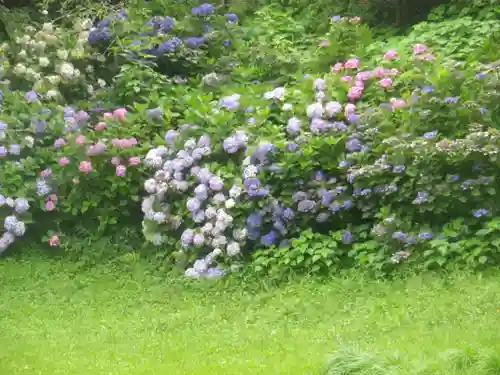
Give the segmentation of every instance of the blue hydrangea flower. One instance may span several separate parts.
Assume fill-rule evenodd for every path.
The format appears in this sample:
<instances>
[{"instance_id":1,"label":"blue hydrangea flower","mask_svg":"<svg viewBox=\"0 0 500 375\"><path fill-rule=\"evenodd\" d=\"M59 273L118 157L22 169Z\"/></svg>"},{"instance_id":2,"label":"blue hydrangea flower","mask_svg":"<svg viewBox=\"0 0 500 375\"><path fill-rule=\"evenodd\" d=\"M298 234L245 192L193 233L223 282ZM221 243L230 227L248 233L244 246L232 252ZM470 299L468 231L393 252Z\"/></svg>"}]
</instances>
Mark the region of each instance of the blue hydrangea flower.
<instances>
[{"instance_id":1,"label":"blue hydrangea flower","mask_svg":"<svg viewBox=\"0 0 500 375\"><path fill-rule=\"evenodd\" d=\"M472 214L477 218L483 217L484 216L488 214L490 212L486 209L479 209Z\"/></svg>"},{"instance_id":2,"label":"blue hydrangea flower","mask_svg":"<svg viewBox=\"0 0 500 375\"><path fill-rule=\"evenodd\" d=\"M343 237L342 240L344 244L351 244L353 240L353 237L351 232L350 231L346 231L343 233Z\"/></svg>"}]
</instances>

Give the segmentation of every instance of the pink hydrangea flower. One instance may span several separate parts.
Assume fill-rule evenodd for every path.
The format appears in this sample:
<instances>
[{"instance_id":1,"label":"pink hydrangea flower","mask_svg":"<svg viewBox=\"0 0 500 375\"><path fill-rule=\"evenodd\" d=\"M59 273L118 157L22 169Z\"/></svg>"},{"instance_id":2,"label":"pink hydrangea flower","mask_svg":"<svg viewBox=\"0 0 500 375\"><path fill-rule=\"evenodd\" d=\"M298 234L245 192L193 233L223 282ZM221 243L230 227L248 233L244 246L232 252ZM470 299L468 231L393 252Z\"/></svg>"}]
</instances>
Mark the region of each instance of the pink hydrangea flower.
<instances>
[{"instance_id":1,"label":"pink hydrangea flower","mask_svg":"<svg viewBox=\"0 0 500 375\"><path fill-rule=\"evenodd\" d=\"M49 200L55 202L57 202L58 198L56 194L52 194L49 196Z\"/></svg>"},{"instance_id":2,"label":"pink hydrangea flower","mask_svg":"<svg viewBox=\"0 0 500 375\"><path fill-rule=\"evenodd\" d=\"M84 145L86 140L86 137L82 135L81 135L77 136L77 137L75 141L77 145Z\"/></svg>"},{"instance_id":3,"label":"pink hydrangea flower","mask_svg":"<svg viewBox=\"0 0 500 375\"><path fill-rule=\"evenodd\" d=\"M349 76L342 76L341 79L341 81L347 83L351 83L353 81L353 77Z\"/></svg>"},{"instance_id":4,"label":"pink hydrangea flower","mask_svg":"<svg viewBox=\"0 0 500 375\"><path fill-rule=\"evenodd\" d=\"M64 147L62 146L66 145L66 141L64 139L60 138L56 140L54 144L54 147L59 148Z\"/></svg>"},{"instance_id":5,"label":"pink hydrangea flower","mask_svg":"<svg viewBox=\"0 0 500 375\"><path fill-rule=\"evenodd\" d=\"M361 22L361 18L359 17L353 17L349 19L349 22L352 23L356 24Z\"/></svg>"},{"instance_id":6,"label":"pink hydrangea flower","mask_svg":"<svg viewBox=\"0 0 500 375\"><path fill-rule=\"evenodd\" d=\"M360 65L360 63L359 59L355 58L351 59L350 59L345 62L344 67L347 69L358 69Z\"/></svg>"},{"instance_id":7,"label":"pink hydrangea flower","mask_svg":"<svg viewBox=\"0 0 500 375\"><path fill-rule=\"evenodd\" d=\"M116 156L111 159L111 164L115 165L116 166L120 165L121 161L119 157Z\"/></svg>"},{"instance_id":8,"label":"pink hydrangea flower","mask_svg":"<svg viewBox=\"0 0 500 375\"><path fill-rule=\"evenodd\" d=\"M395 76L399 74L399 70L395 68L394 68L390 69L390 70L386 72L386 74L391 76Z\"/></svg>"},{"instance_id":9,"label":"pink hydrangea flower","mask_svg":"<svg viewBox=\"0 0 500 375\"><path fill-rule=\"evenodd\" d=\"M124 122L126 120L127 110L124 108L118 108L120 109L116 109L113 113L113 118L118 121L120 122Z\"/></svg>"},{"instance_id":10,"label":"pink hydrangea flower","mask_svg":"<svg viewBox=\"0 0 500 375\"><path fill-rule=\"evenodd\" d=\"M113 119L114 117L112 113L107 112L103 114L103 118L106 119Z\"/></svg>"},{"instance_id":11,"label":"pink hydrangea flower","mask_svg":"<svg viewBox=\"0 0 500 375\"><path fill-rule=\"evenodd\" d=\"M68 165L69 163L70 165L70 159L67 157L63 157L59 159L58 164L62 167L64 167Z\"/></svg>"},{"instance_id":12,"label":"pink hydrangea flower","mask_svg":"<svg viewBox=\"0 0 500 375\"><path fill-rule=\"evenodd\" d=\"M129 165L133 166L137 166L141 164L141 159L138 157L130 157L128 161Z\"/></svg>"},{"instance_id":13,"label":"pink hydrangea flower","mask_svg":"<svg viewBox=\"0 0 500 375\"><path fill-rule=\"evenodd\" d=\"M360 72L356 75L356 79L359 81L366 81L373 77L373 72L369 71L362 71L364 72Z\"/></svg>"},{"instance_id":14,"label":"pink hydrangea flower","mask_svg":"<svg viewBox=\"0 0 500 375\"><path fill-rule=\"evenodd\" d=\"M51 176L52 175L52 171L49 167L48 169L46 169L40 172L40 176L44 178L47 178Z\"/></svg>"},{"instance_id":15,"label":"pink hydrangea flower","mask_svg":"<svg viewBox=\"0 0 500 375\"><path fill-rule=\"evenodd\" d=\"M48 241L49 246L54 247L59 247L60 245L60 240L58 236L56 235L54 235L50 237Z\"/></svg>"},{"instance_id":16,"label":"pink hydrangea flower","mask_svg":"<svg viewBox=\"0 0 500 375\"><path fill-rule=\"evenodd\" d=\"M93 168L92 167L92 163L88 161L81 161L79 167L80 172L84 173L88 173L92 172Z\"/></svg>"},{"instance_id":17,"label":"pink hydrangea flower","mask_svg":"<svg viewBox=\"0 0 500 375\"><path fill-rule=\"evenodd\" d=\"M364 82L360 80L356 80L355 83L355 85L353 86L364 89L365 85L365 83Z\"/></svg>"},{"instance_id":18,"label":"pink hydrangea flower","mask_svg":"<svg viewBox=\"0 0 500 375\"><path fill-rule=\"evenodd\" d=\"M319 43L318 46L321 47L328 47L330 46L330 42L328 41L323 41Z\"/></svg>"},{"instance_id":19,"label":"pink hydrangea flower","mask_svg":"<svg viewBox=\"0 0 500 375\"><path fill-rule=\"evenodd\" d=\"M413 53L416 55L421 54L427 51L428 49L425 45L421 44L415 44L413 48Z\"/></svg>"},{"instance_id":20,"label":"pink hydrangea flower","mask_svg":"<svg viewBox=\"0 0 500 375\"><path fill-rule=\"evenodd\" d=\"M118 165L117 167L116 165L116 176L120 177L124 177L126 172L126 167L122 165Z\"/></svg>"},{"instance_id":21,"label":"pink hydrangea flower","mask_svg":"<svg viewBox=\"0 0 500 375\"><path fill-rule=\"evenodd\" d=\"M401 109L406 107L406 102L402 99L400 99L392 98L390 101L393 109Z\"/></svg>"},{"instance_id":22,"label":"pink hydrangea flower","mask_svg":"<svg viewBox=\"0 0 500 375\"><path fill-rule=\"evenodd\" d=\"M331 69L332 73L338 74L338 73L342 71L344 67L342 63L337 63L333 65Z\"/></svg>"},{"instance_id":23,"label":"pink hydrangea flower","mask_svg":"<svg viewBox=\"0 0 500 375\"><path fill-rule=\"evenodd\" d=\"M89 156L95 155L103 153L106 149L106 145L101 141L98 142L98 143L88 148L87 153Z\"/></svg>"},{"instance_id":24,"label":"pink hydrangea flower","mask_svg":"<svg viewBox=\"0 0 500 375\"><path fill-rule=\"evenodd\" d=\"M51 200L49 200L45 203L45 207L46 211L52 212L53 211L56 209L55 203Z\"/></svg>"},{"instance_id":25,"label":"pink hydrangea flower","mask_svg":"<svg viewBox=\"0 0 500 375\"><path fill-rule=\"evenodd\" d=\"M361 97L363 93L363 88L354 86L355 87L351 87L348 91L348 96L349 100L354 101L359 100Z\"/></svg>"},{"instance_id":26,"label":"pink hydrangea flower","mask_svg":"<svg viewBox=\"0 0 500 375\"><path fill-rule=\"evenodd\" d=\"M392 79L390 78L385 78L381 80L380 81L379 83L381 87L386 89L392 87L393 83Z\"/></svg>"},{"instance_id":27,"label":"pink hydrangea flower","mask_svg":"<svg viewBox=\"0 0 500 375\"><path fill-rule=\"evenodd\" d=\"M386 60L391 61L398 59L399 57L398 53L394 50L389 50L389 51L385 53L383 58Z\"/></svg>"},{"instance_id":28,"label":"pink hydrangea flower","mask_svg":"<svg viewBox=\"0 0 500 375\"><path fill-rule=\"evenodd\" d=\"M376 78L384 78L387 73L386 69L379 67L378 67L374 69L373 74Z\"/></svg>"},{"instance_id":29,"label":"pink hydrangea flower","mask_svg":"<svg viewBox=\"0 0 500 375\"><path fill-rule=\"evenodd\" d=\"M107 126L108 125L104 122L99 122L95 127L95 131L96 131L100 132L105 130Z\"/></svg>"},{"instance_id":30,"label":"pink hydrangea flower","mask_svg":"<svg viewBox=\"0 0 500 375\"><path fill-rule=\"evenodd\" d=\"M433 54L429 53L427 54L423 56L422 55L422 60L427 61L432 61L436 60L436 58Z\"/></svg>"}]
</instances>

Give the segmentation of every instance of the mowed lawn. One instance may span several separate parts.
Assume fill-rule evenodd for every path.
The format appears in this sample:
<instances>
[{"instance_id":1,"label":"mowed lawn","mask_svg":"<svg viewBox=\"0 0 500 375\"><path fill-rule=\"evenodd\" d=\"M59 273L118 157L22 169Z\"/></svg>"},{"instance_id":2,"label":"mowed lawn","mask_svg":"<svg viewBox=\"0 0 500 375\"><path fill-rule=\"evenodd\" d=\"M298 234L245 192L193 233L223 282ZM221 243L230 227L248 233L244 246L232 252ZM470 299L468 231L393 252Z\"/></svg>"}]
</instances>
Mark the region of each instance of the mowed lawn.
<instances>
[{"instance_id":1,"label":"mowed lawn","mask_svg":"<svg viewBox=\"0 0 500 375\"><path fill-rule=\"evenodd\" d=\"M494 271L488 276L460 273L448 276L415 276L405 280L380 282L356 277L333 279L327 282L305 280L277 288L247 286L243 288L235 282L209 283L191 283L181 279L160 277L139 262L125 269L107 265L75 273L73 264L32 258L21 260L0 259L0 375L30 374L115 375L161 374L170 375L213 375L279 374L294 375L321 374L330 358L335 358L329 374L500 374L500 273Z\"/></svg>"}]
</instances>

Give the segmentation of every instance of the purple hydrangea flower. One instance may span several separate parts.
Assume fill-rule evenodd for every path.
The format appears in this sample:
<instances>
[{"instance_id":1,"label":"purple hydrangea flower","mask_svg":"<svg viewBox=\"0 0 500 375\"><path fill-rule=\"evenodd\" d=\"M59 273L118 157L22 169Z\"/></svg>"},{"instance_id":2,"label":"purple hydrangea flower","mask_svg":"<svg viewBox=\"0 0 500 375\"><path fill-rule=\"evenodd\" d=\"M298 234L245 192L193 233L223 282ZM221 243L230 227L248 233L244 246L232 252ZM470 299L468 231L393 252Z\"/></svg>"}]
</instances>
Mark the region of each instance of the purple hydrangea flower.
<instances>
[{"instance_id":1,"label":"purple hydrangea flower","mask_svg":"<svg viewBox=\"0 0 500 375\"><path fill-rule=\"evenodd\" d=\"M356 138L351 138L346 144L346 149L350 152L359 152L362 150L362 146L363 146L360 140Z\"/></svg>"},{"instance_id":2,"label":"purple hydrangea flower","mask_svg":"<svg viewBox=\"0 0 500 375\"><path fill-rule=\"evenodd\" d=\"M427 202L429 195L427 192L417 192L417 196L415 200L414 199L413 204L422 204L426 202Z\"/></svg>"},{"instance_id":3,"label":"purple hydrangea flower","mask_svg":"<svg viewBox=\"0 0 500 375\"><path fill-rule=\"evenodd\" d=\"M267 234L261 237L261 241L260 241L263 246L269 247L275 244L278 238L278 236L276 232L274 231L272 231Z\"/></svg>"},{"instance_id":4,"label":"purple hydrangea flower","mask_svg":"<svg viewBox=\"0 0 500 375\"><path fill-rule=\"evenodd\" d=\"M316 206L316 204L314 201L305 199L299 202L297 208L299 212L309 212L313 210Z\"/></svg>"},{"instance_id":5,"label":"purple hydrangea flower","mask_svg":"<svg viewBox=\"0 0 500 375\"><path fill-rule=\"evenodd\" d=\"M353 237L351 232L347 231L346 230L343 234L343 238L342 240L344 244L351 244L353 240Z\"/></svg>"},{"instance_id":6,"label":"purple hydrangea flower","mask_svg":"<svg viewBox=\"0 0 500 375\"><path fill-rule=\"evenodd\" d=\"M483 217L484 216L488 214L490 212L486 209L479 209L472 214L477 218Z\"/></svg>"},{"instance_id":7,"label":"purple hydrangea flower","mask_svg":"<svg viewBox=\"0 0 500 375\"><path fill-rule=\"evenodd\" d=\"M424 138L427 139L432 139L436 137L437 133L437 131L431 131L433 132L428 132L423 135Z\"/></svg>"}]
</instances>

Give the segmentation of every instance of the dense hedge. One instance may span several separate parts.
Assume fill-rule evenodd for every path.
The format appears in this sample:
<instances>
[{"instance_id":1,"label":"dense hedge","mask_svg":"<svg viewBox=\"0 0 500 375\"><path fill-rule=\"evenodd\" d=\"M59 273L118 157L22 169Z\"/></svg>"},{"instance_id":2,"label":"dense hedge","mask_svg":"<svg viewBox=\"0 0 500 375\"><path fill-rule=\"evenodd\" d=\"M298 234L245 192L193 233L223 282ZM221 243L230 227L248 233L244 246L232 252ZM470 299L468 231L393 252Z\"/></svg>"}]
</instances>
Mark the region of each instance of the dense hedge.
<instances>
[{"instance_id":1,"label":"dense hedge","mask_svg":"<svg viewBox=\"0 0 500 375\"><path fill-rule=\"evenodd\" d=\"M333 16L325 21L325 32L311 35L306 24L290 27L294 16L275 6L262 8L249 20L209 4L173 7L169 14L155 2L115 10L98 20L76 19L70 28L49 23L27 27L2 46L0 136L0 204L5 224L0 246L2 252L24 235L29 226L43 232L50 246L59 246L76 227L95 228L97 234L118 233L125 227L142 228L145 239L185 269L188 277L217 277L251 259L254 271L281 276L289 272L333 272L339 268L364 266L383 273L412 262L428 268L457 262L477 266L495 265L499 259L495 235L497 228L498 148L499 82L496 67L478 63L463 64L436 39L420 43L417 36L374 46L372 31L359 17Z\"/></svg>"}]
</instances>

